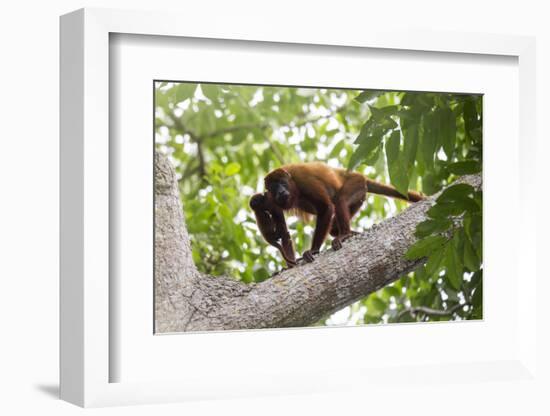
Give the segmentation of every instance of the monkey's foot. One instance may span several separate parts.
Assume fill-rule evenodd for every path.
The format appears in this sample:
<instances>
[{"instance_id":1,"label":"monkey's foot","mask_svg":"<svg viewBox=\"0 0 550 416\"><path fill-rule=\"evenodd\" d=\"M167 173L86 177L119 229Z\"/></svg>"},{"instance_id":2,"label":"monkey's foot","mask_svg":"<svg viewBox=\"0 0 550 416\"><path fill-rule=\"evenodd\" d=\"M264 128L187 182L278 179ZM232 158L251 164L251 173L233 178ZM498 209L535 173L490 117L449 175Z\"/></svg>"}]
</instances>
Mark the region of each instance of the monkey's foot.
<instances>
[{"instance_id":1,"label":"monkey's foot","mask_svg":"<svg viewBox=\"0 0 550 416\"><path fill-rule=\"evenodd\" d=\"M350 231L350 233L346 235L342 236L336 237L333 239L331 244L334 251L335 250L336 251L341 249L342 247L342 243L346 240L355 235L361 234L358 232L354 231Z\"/></svg>"},{"instance_id":2,"label":"monkey's foot","mask_svg":"<svg viewBox=\"0 0 550 416\"><path fill-rule=\"evenodd\" d=\"M297 260L295 261L290 261L286 259L285 260L287 265L287 269L293 268L293 267L297 266Z\"/></svg>"},{"instance_id":3,"label":"monkey's foot","mask_svg":"<svg viewBox=\"0 0 550 416\"><path fill-rule=\"evenodd\" d=\"M314 261L314 254L318 254L320 252L318 251L306 250L303 254L302 258L307 262L310 263Z\"/></svg>"},{"instance_id":4,"label":"monkey's foot","mask_svg":"<svg viewBox=\"0 0 550 416\"><path fill-rule=\"evenodd\" d=\"M279 270L273 273L270 277L273 277L282 273L290 269L291 268L284 268L284 267Z\"/></svg>"}]
</instances>

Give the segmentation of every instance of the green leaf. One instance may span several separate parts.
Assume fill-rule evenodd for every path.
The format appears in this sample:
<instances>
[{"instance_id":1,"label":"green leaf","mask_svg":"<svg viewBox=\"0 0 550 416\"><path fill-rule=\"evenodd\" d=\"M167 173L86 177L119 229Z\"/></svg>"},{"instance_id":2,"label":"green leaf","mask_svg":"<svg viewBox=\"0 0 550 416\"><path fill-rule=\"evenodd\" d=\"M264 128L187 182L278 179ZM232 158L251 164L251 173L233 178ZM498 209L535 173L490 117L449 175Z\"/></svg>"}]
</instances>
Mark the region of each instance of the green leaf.
<instances>
[{"instance_id":1,"label":"green leaf","mask_svg":"<svg viewBox=\"0 0 550 416\"><path fill-rule=\"evenodd\" d=\"M390 117L387 117L393 115L398 115L399 113L399 108L401 108L397 105L388 105L381 107L377 107L378 110L384 115L386 119Z\"/></svg>"},{"instance_id":2,"label":"green leaf","mask_svg":"<svg viewBox=\"0 0 550 416\"><path fill-rule=\"evenodd\" d=\"M397 161L399 157L400 144L400 140L401 136L399 131L393 131L390 137L387 139L385 148L388 161L388 164L391 165Z\"/></svg>"},{"instance_id":3,"label":"green leaf","mask_svg":"<svg viewBox=\"0 0 550 416\"><path fill-rule=\"evenodd\" d=\"M404 151L403 149L404 158L408 171L408 175L411 175L415 160L418 146L418 125L410 125L407 129L403 130L404 140Z\"/></svg>"},{"instance_id":4,"label":"green leaf","mask_svg":"<svg viewBox=\"0 0 550 416\"><path fill-rule=\"evenodd\" d=\"M481 171L481 163L478 161L464 161L460 162L453 163L448 165L448 169L450 173L457 175L475 174Z\"/></svg>"},{"instance_id":5,"label":"green leaf","mask_svg":"<svg viewBox=\"0 0 550 416\"><path fill-rule=\"evenodd\" d=\"M469 131L470 135L470 136L474 142L478 143L481 141L482 137L482 131L481 127L476 127Z\"/></svg>"},{"instance_id":6,"label":"green leaf","mask_svg":"<svg viewBox=\"0 0 550 416\"><path fill-rule=\"evenodd\" d=\"M407 129L412 126L420 123L421 112L417 108L411 109L402 109L396 113L399 117L400 123L402 129Z\"/></svg>"},{"instance_id":7,"label":"green leaf","mask_svg":"<svg viewBox=\"0 0 550 416\"><path fill-rule=\"evenodd\" d=\"M473 288L477 287L481 282L482 284L482 269L478 270L479 271L474 272L469 284L470 287Z\"/></svg>"},{"instance_id":8,"label":"green leaf","mask_svg":"<svg viewBox=\"0 0 550 416\"><path fill-rule=\"evenodd\" d=\"M197 86L196 84L184 83L179 83L181 84L177 84L174 88L174 94L175 104L184 101L189 98L193 97Z\"/></svg>"},{"instance_id":9,"label":"green leaf","mask_svg":"<svg viewBox=\"0 0 550 416\"><path fill-rule=\"evenodd\" d=\"M379 96L385 92L383 91L369 90L365 90L353 99L360 103L364 103L373 99Z\"/></svg>"},{"instance_id":10,"label":"green leaf","mask_svg":"<svg viewBox=\"0 0 550 416\"><path fill-rule=\"evenodd\" d=\"M237 241L232 241L227 243L232 247L233 247L233 259L237 260L242 262L244 257L243 254L244 253ZM227 235L231 235L230 231ZM234 228L230 229L233 230L233 229Z\"/></svg>"},{"instance_id":11,"label":"green leaf","mask_svg":"<svg viewBox=\"0 0 550 416\"><path fill-rule=\"evenodd\" d=\"M416 93L416 96L419 103L420 104L425 107L425 110L428 110L434 106L434 97L436 97L436 94L432 93Z\"/></svg>"},{"instance_id":12,"label":"green leaf","mask_svg":"<svg viewBox=\"0 0 550 416\"><path fill-rule=\"evenodd\" d=\"M459 290L462 282L463 276L463 267L459 253L459 246L460 244L458 232L453 238L453 239L446 247L445 251L445 255L446 275L451 285L455 290Z\"/></svg>"},{"instance_id":13,"label":"green leaf","mask_svg":"<svg viewBox=\"0 0 550 416\"><path fill-rule=\"evenodd\" d=\"M426 274L430 276L435 274L439 268L444 258L445 254L445 246L441 246L441 248L435 251L429 256L428 260L425 265Z\"/></svg>"},{"instance_id":14,"label":"green leaf","mask_svg":"<svg viewBox=\"0 0 550 416\"><path fill-rule=\"evenodd\" d=\"M373 311L379 314L383 313L386 309L386 303L378 297L372 295L368 297L367 302L367 307L371 313L370 312L371 316Z\"/></svg>"},{"instance_id":15,"label":"green leaf","mask_svg":"<svg viewBox=\"0 0 550 416\"><path fill-rule=\"evenodd\" d=\"M346 139L342 139L335 144L329 155L329 158L337 158L344 147L346 143Z\"/></svg>"},{"instance_id":16,"label":"green leaf","mask_svg":"<svg viewBox=\"0 0 550 416\"><path fill-rule=\"evenodd\" d=\"M471 272L474 272L480 269L480 261L470 240L467 236L464 240L464 258L463 262L465 267Z\"/></svg>"},{"instance_id":17,"label":"green leaf","mask_svg":"<svg viewBox=\"0 0 550 416\"><path fill-rule=\"evenodd\" d=\"M221 204L219 207L219 212L223 217L227 218L231 218L232 216L232 214L229 208L225 205Z\"/></svg>"},{"instance_id":18,"label":"green leaf","mask_svg":"<svg viewBox=\"0 0 550 416\"><path fill-rule=\"evenodd\" d=\"M465 184L454 184L445 189L437 199L437 202L452 202L463 199L467 199L469 196L474 194L475 190L471 185Z\"/></svg>"},{"instance_id":19,"label":"green leaf","mask_svg":"<svg viewBox=\"0 0 550 416\"><path fill-rule=\"evenodd\" d=\"M482 209L481 208L477 202L472 198L464 198L466 199L462 199L454 201L454 202L457 206L458 207L462 208L467 211L474 213L478 212Z\"/></svg>"},{"instance_id":20,"label":"green leaf","mask_svg":"<svg viewBox=\"0 0 550 416\"><path fill-rule=\"evenodd\" d=\"M232 140L231 141L233 145L238 145L240 144L247 138L248 132L243 130L237 130L239 131L232 132L231 135Z\"/></svg>"},{"instance_id":21,"label":"green leaf","mask_svg":"<svg viewBox=\"0 0 550 416\"><path fill-rule=\"evenodd\" d=\"M369 106L369 110L371 111L371 118L368 119L372 123L372 127L378 128L384 131L396 129L395 128L399 125L389 116L398 114L398 106L393 105L380 108Z\"/></svg>"},{"instance_id":22,"label":"green leaf","mask_svg":"<svg viewBox=\"0 0 550 416\"><path fill-rule=\"evenodd\" d=\"M228 251L230 254L231 258L239 260L242 258L242 251L240 247L233 241L225 241L225 246Z\"/></svg>"},{"instance_id":23,"label":"green leaf","mask_svg":"<svg viewBox=\"0 0 550 416\"><path fill-rule=\"evenodd\" d=\"M422 180L422 188L424 192L428 195L433 195L441 189L441 183L432 171L428 171L423 174Z\"/></svg>"},{"instance_id":24,"label":"green leaf","mask_svg":"<svg viewBox=\"0 0 550 416\"><path fill-rule=\"evenodd\" d=\"M481 210L481 206L474 196L475 196L475 191L473 187L467 184L457 184L449 187L437 198L437 203L451 203L455 205L456 209L461 209L474 213Z\"/></svg>"},{"instance_id":25,"label":"green leaf","mask_svg":"<svg viewBox=\"0 0 550 416\"><path fill-rule=\"evenodd\" d=\"M452 224L451 220L445 219L431 219L422 222L417 225L415 233L415 237L422 238L427 237L428 235L436 233L440 233L447 230Z\"/></svg>"},{"instance_id":26,"label":"green leaf","mask_svg":"<svg viewBox=\"0 0 550 416\"><path fill-rule=\"evenodd\" d=\"M218 96L220 91L218 87L216 85L210 84L201 84L201 89L204 95L212 101L216 100Z\"/></svg>"},{"instance_id":27,"label":"green leaf","mask_svg":"<svg viewBox=\"0 0 550 416\"><path fill-rule=\"evenodd\" d=\"M155 96L155 105L162 108L166 110L168 107L168 98L166 94L161 91L157 90ZM155 123L156 128L164 123L159 124Z\"/></svg>"},{"instance_id":28,"label":"green leaf","mask_svg":"<svg viewBox=\"0 0 550 416\"><path fill-rule=\"evenodd\" d=\"M256 282L261 282L269 278L270 274L269 273L266 269L262 267L255 270L254 270L253 274L255 283Z\"/></svg>"},{"instance_id":29,"label":"green leaf","mask_svg":"<svg viewBox=\"0 0 550 416\"><path fill-rule=\"evenodd\" d=\"M475 98L473 99L469 99L464 102L463 112L463 116L466 135L473 140L475 140L472 135L472 131L478 127L478 117L476 107Z\"/></svg>"},{"instance_id":30,"label":"green leaf","mask_svg":"<svg viewBox=\"0 0 550 416\"><path fill-rule=\"evenodd\" d=\"M227 176L231 176L239 172L241 168L241 166L239 163L233 162L227 165L224 170L224 174Z\"/></svg>"},{"instance_id":31,"label":"green leaf","mask_svg":"<svg viewBox=\"0 0 550 416\"><path fill-rule=\"evenodd\" d=\"M441 111L440 118L440 140L442 144L443 149L446 155L448 160L451 160L454 152L455 147L456 135L456 119L454 114L452 110L447 107Z\"/></svg>"},{"instance_id":32,"label":"green leaf","mask_svg":"<svg viewBox=\"0 0 550 416\"><path fill-rule=\"evenodd\" d=\"M399 298L401 295L402 294L400 290L397 288L393 286L388 286L384 288L384 293L385 291L387 295L391 297L392 296L396 298Z\"/></svg>"},{"instance_id":33,"label":"green leaf","mask_svg":"<svg viewBox=\"0 0 550 416\"><path fill-rule=\"evenodd\" d=\"M400 144L401 136L400 131L394 131L388 139L387 139L385 147L389 174L391 182L400 193L407 196L409 179L407 175L407 170L405 164L400 156Z\"/></svg>"},{"instance_id":34,"label":"green leaf","mask_svg":"<svg viewBox=\"0 0 550 416\"><path fill-rule=\"evenodd\" d=\"M435 118L433 114L428 114L423 117L423 134L421 138L420 145L420 154L425 165L429 170L433 169L434 163L434 156L436 151L437 143L435 132Z\"/></svg>"},{"instance_id":35,"label":"green leaf","mask_svg":"<svg viewBox=\"0 0 550 416\"><path fill-rule=\"evenodd\" d=\"M475 291L472 297L472 303L475 309L476 308L480 308L482 307L483 293L483 285L481 284L477 287L476 287Z\"/></svg>"},{"instance_id":36,"label":"green leaf","mask_svg":"<svg viewBox=\"0 0 550 416\"><path fill-rule=\"evenodd\" d=\"M354 144L360 144L366 141L372 136L375 129L376 125L373 118L371 116L362 126L358 135L354 141Z\"/></svg>"},{"instance_id":37,"label":"green leaf","mask_svg":"<svg viewBox=\"0 0 550 416\"><path fill-rule=\"evenodd\" d=\"M372 152L366 157L361 162L369 166L373 166L377 164L377 163L380 159L384 159L380 157L382 153L382 146L380 145ZM385 169L377 167L378 170L382 171Z\"/></svg>"},{"instance_id":38,"label":"green leaf","mask_svg":"<svg viewBox=\"0 0 550 416\"><path fill-rule=\"evenodd\" d=\"M352 171L367 157L369 156L371 152L376 146L371 149L372 146L367 142L363 142L357 147L351 156L348 165L348 170Z\"/></svg>"},{"instance_id":39,"label":"green leaf","mask_svg":"<svg viewBox=\"0 0 550 416\"><path fill-rule=\"evenodd\" d=\"M408 93L403 94L402 98L401 99L401 105L408 106L412 106L416 103L417 95L419 94L415 93L408 92Z\"/></svg>"},{"instance_id":40,"label":"green leaf","mask_svg":"<svg viewBox=\"0 0 550 416\"><path fill-rule=\"evenodd\" d=\"M481 213L477 213L479 214L474 214L465 218L464 222L465 230L467 235L470 239L478 257L481 259L482 257L482 218Z\"/></svg>"},{"instance_id":41,"label":"green leaf","mask_svg":"<svg viewBox=\"0 0 550 416\"><path fill-rule=\"evenodd\" d=\"M427 213L428 216L434 219L445 219L451 216L457 216L461 214L465 211L465 207L460 205L453 202L445 202L441 203L437 203L428 210Z\"/></svg>"},{"instance_id":42,"label":"green leaf","mask_svg":"<svg viewBox=\"0 0 550 416\"><path fill-rule=\"evenodd\" d=\"M353 170L367 157L379 146L382 140L383 134L371 134L370 128L367 127L368 121L363 127L355 142L360 144L354 152L351 157L348 166L348 170Z\"/></svg>"},{"instance_id":43,"label":"green leaf","mask_svg":"<svg viewBox=\"0 0 550 416\"><path fill-rule=\"evenodd\" d=\"M444 236L436 235L419 240L410 247L405 255L406 259L412 260L428 256L433 252L441 247L447 240Z\"/></svg>"},{"instance_id":44,"label":"green leaf","mask_svg":"<svg viewBox=\"0 0 550 416\"><path fill-rule=\"evenodd\" d=\"M380 109L371 105L369 108L372 117L375 121L379 122L384 120L385 116L384 112Z\"/></svg>"}]
</instances>

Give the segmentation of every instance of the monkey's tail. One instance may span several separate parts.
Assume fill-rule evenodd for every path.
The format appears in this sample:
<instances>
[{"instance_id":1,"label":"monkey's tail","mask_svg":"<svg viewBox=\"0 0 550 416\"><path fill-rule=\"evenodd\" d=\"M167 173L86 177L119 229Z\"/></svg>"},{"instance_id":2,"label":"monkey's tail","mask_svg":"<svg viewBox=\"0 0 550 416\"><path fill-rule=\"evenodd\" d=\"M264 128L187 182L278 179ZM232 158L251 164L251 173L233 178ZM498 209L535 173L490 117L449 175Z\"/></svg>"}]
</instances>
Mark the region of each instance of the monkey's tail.
<instances>
[{"instance_id":1,"label":"monkey's tail","mask_svg":"<svg viewBox=\"0 0 550 416\"><path fill-rule=\"evenodd\" d=\"M408 191L407 197L397 191L393 186L384 184L371 179L367 178L367 192L370 193L391 197L404 200L411 202L417 202L422 200L426 198L422 193L414 191Z\"/></svg>"}]
</instances>

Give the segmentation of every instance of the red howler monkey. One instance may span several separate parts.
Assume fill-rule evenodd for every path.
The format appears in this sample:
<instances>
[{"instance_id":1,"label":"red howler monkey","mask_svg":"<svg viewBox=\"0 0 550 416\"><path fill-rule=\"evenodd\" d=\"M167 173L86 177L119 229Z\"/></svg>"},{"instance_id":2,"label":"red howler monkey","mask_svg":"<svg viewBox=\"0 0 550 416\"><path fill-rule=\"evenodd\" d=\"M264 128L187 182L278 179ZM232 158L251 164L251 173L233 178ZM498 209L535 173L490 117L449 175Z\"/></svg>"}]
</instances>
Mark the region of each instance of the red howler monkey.
<instances>
[{"instance_id":1,"label":"red howler monkey","mask_svg":"<svg viewBox=\"0 0 550 416\"><path fill-rule=\"evenodd\" d=\"M414 202L424 199L423 194L413 191L409 191L407 196L400 194L394 187L374 181L359 173L351 172L341 168L334 168L320 162L289 164L272 171L264 178L267 201L272 201L272 205L284 210L292 209L317 216L311 249L304 252L302 257L308 262L313 262L313 254L317 254L329 231L335 237L331 246L336 250L340 249L344 240L352 235L350 224L351 219L358 211L363 203L368 192ZM272 217L276 224L274 228L287 230L284 221L284 216L277 215Z\"/></svg>"},{"instance_id":2,"label":"red howler monkey","mask_svg":"<svg viewBox=\"0 0 550 416\"><path fill-rule=\"evenodd\" d=\"M283 212L284 211L271 201L268 194L256 194L251 197L250 202L250 207L254 212L259 230L267 242L279 250L286 262L288 267L292 267L296 265L295 254L291 238L288 232Z\"/></svg>"}]
</instances>

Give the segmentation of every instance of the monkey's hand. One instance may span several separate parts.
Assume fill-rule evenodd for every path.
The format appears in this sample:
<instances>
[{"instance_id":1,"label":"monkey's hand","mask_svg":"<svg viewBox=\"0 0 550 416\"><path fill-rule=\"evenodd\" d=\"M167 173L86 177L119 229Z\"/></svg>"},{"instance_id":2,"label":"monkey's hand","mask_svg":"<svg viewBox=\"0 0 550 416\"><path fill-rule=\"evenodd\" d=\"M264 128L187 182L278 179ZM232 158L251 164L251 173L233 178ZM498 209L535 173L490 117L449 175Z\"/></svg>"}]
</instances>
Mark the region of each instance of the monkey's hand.
<instances>
[{"instance_id":1,"label":"monkey's hand","mask_svg":"<svg viewBox=\"0 0 550 416\"><path fill-rule=\"evenodd\" d=\"M303 258L306 262L310 263L314 261L314 255L319 254L319 251L307 250L303 253Z\"/></svg>"}]
</instances>

